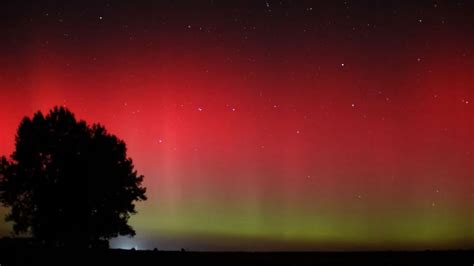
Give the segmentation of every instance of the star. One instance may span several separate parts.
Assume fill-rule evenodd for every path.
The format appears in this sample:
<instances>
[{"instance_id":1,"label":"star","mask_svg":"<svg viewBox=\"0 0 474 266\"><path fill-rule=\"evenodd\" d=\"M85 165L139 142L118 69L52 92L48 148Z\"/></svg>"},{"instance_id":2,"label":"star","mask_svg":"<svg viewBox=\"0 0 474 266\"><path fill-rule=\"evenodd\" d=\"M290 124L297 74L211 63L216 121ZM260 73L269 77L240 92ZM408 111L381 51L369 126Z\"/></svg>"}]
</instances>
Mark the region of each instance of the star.
<instances>
[{"instance_id":1,"label":"star","mask_svg":"<svg viewBox=\"0 0 474 266\"><path fill-rule=\"evenodd\" d=\"M197 109L200 113L201 111L202 113L203 109L202 107L198 107Z\"/></svg>"}]
</instances>

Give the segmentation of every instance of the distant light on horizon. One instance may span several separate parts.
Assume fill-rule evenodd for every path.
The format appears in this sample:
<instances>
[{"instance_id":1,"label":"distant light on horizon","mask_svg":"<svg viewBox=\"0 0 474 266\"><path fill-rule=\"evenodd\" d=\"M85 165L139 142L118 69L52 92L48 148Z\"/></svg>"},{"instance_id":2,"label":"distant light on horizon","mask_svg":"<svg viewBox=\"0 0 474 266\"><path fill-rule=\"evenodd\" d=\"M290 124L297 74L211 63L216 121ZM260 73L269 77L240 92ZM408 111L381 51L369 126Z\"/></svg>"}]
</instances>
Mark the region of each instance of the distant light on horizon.
<instances>
[{"instance_id":1,"label":"distant light on horizon","mask_svg":"<svg viewBox=\"0 0 474 266\"><path fill-rule=\"evenodd\" d=\"M132 250L130 249L140 250L144 250L148 249L148 248L140 246L137 241L136 239L128 237L118 237L110 240L110 248L117 249Z\"/></svg>"}]
</instances>

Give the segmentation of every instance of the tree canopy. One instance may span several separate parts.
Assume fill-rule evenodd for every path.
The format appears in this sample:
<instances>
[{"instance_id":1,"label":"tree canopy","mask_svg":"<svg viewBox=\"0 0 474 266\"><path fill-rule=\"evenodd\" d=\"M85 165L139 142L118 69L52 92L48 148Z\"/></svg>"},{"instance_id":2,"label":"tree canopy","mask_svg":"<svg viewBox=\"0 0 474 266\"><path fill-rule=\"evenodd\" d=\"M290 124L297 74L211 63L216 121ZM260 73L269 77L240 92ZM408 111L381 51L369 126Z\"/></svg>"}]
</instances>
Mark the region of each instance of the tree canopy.
<instances>
[{"instance_id":1,"label":"tree canopy","mask_svg":"<svg viewBox=\"0 0 474 266\"><path fill-rule=\"evenodd\" d=\"M76 246L89 247L119 235L135 236L135 232L128 222L129 217L136 213L134 202L146 200L146 189L142 186L143 176L137 174L131 159L127 157L127 150L124 142L106 131L105 127L99 124L90 126L83 121L78 121L68 109L61 107L56 107L45 116L40 112L35 113L33 118L25 117L21 122L17 132L14 151L9 158L2 157L0 161L0 202L11 210L6 217L6 221L13 221L13 232L18 235L23 234L29 235L43 244L55 246Z\"/></svg>"}]
</instances>

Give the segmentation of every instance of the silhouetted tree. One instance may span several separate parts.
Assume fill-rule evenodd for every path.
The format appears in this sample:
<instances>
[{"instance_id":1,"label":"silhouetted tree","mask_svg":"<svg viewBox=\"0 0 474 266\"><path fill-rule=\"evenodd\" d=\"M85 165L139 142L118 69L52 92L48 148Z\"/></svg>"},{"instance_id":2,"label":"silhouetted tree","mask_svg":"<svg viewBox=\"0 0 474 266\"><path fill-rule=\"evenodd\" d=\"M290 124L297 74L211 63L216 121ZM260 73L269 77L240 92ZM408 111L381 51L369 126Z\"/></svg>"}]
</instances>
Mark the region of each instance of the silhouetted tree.
<instances>
[{"instance_id":1,"label":"silhouetted tree","mask_svg":"<svg viewBox=\"0 0 474 266\"><path fill-rule=\"evenodd\" d=\"M96 124L89 126L83 121L77 121L72 113L65 108L56 107L45 116L41 112L37 112L32 119L25 117L17 130L15 150L9 159L2 157L0 163L0 202L11 209L5 220L13 222L13 230L15 234L26 234L46 245L88 247L101 245L110 238L120 235L135 235L134 231L128 224L129 216L136 213L134 201L146 200L145 188L141 186L143 176L137 174L130 158L127 158L125 143L107 132L103 126Z\"/></svg>"}]
</instances>

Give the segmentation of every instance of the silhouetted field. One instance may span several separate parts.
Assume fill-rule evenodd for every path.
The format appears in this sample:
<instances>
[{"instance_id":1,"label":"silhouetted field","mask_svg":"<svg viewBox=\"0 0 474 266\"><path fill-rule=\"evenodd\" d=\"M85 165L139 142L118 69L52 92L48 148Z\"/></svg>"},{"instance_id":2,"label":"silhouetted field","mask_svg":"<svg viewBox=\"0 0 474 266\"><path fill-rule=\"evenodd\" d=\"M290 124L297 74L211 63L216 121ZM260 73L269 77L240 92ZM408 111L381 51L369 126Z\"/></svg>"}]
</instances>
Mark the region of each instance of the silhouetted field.
<instances>
[{"instance_id":1,"label":"silhouetted field","mask_svg":"<svg viewBox=\"0 0 474 266\"><path fill-rule=\"evenodd\" d=\"M32 248L21 249L3 248L0 251L0 262L1 266L10 265L466 265L471 266L474 262L474 251L434 251L412 252L192 252L170 251L142 251L105 249L101 250L84 250Z\"/></svg>"}]
</instances>

